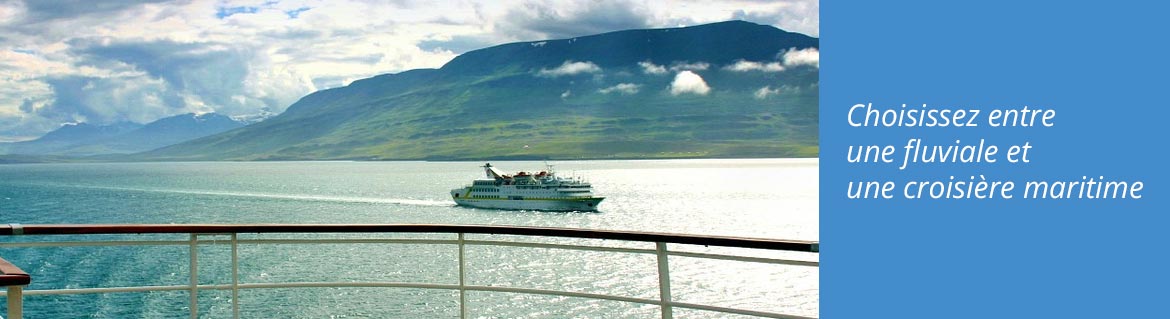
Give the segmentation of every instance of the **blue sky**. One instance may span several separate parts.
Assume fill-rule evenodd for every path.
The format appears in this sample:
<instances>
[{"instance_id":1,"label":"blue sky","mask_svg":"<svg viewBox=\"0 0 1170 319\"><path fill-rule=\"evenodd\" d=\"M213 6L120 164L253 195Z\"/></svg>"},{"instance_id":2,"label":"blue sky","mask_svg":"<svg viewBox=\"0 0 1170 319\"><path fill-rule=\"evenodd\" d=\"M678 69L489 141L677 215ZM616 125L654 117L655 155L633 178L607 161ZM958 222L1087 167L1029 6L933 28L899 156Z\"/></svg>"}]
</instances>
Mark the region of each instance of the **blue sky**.
<instances>
[{"instance_id":1,"label":"blue sky","mask_svg":"<svg viewBox=\"0 0 1170 319\"><path fill-rule=\"evenodd\" d=\"M740 19L819 37L819 0L765 1L655 1L611 0L589 1L444 1L384 0L380 1L268 0L242 1L0 0L0 142L33 139L66 123L87 122L101 125L123 121L144 123L172 115L194 112L217 112L235 116L281 111L300 97L317 90L341 86L362 78L420 68L437 68L462 52L503 43L572 37L633 28L675 27Z\"/></svg>"}]
</instances>

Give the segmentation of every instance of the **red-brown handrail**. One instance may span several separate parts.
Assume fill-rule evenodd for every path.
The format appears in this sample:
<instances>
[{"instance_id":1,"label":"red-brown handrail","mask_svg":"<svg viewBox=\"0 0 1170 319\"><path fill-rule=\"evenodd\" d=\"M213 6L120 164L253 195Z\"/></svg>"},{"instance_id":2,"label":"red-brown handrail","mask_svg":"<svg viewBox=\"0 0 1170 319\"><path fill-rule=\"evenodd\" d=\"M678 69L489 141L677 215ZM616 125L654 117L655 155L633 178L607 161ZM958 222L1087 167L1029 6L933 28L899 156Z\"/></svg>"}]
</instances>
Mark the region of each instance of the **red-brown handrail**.
<instances>
[{"instance_id":1,"label":"red-brown handrail","mask_svg":"<svg viewBox=\"0 0 1170 319\"><path fill-rule=\"evenodd\" d=\"M0 287L28 285L31 281L31 277L25 272L2 258L0 258Z\"/></svg>"},{"instance_id":2,"label":"red-brown handrail","mask_svg":"<svg viewBox=\"0 0 1170 319\"><path fill-rule=\"evenodd\" d=\"M88 234L203 233L466 233L563 237L685 244L747 248L805 252L819 252L819 242L809 241L756 238L624 231L518 226L427 224L29 224L25 225L9 224L0 226L0 235L65 235Z\"/></svg>"}]
</instances>

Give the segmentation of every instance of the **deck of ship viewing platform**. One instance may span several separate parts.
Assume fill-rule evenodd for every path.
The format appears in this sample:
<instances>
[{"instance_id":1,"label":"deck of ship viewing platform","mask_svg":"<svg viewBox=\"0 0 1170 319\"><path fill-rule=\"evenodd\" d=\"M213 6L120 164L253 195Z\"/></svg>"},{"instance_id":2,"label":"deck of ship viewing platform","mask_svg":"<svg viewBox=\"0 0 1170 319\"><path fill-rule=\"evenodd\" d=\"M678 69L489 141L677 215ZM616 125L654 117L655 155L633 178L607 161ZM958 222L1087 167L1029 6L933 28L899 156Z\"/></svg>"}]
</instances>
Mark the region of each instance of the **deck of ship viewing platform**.
<instances>
[{"instance_id":1,"label":"deck of ship viewing platform","mask_svg":"<svg viewBox=\"0 0 1170 319\"><path fill-rule=\"evenodd\" d=\"M670 257L725 260L738 262L776 264L797 267L818 267L819 242L807 241L582 229L506 226L423 224L202 224L28 225L0 225L0 236L19 237L23 240L0 242L0 248L18 248L89 246L187 246L189 250L189 285L180 285L42 289L21 289L30 283L30 277L16 266L0 261L0 283L8 287L8 319L22 318L24 296L166 291L187 291L191 319L199 317L199 291L204 290L231 291L232 317L240 318L239 291L245 289L371 287L433 289L458 291L460 319L469 316L465 292L490 292L555 296L617 301L658 306L662 318L672 318L675 308L774 318L811 318L801 316L749 309L716 306L674 301L671 297ZM314 244L400 244L449 245L457 249L459 278L457 283L390 282L380 281L332 281L328 278L305 278L301 281L278 283L246 283L240 281L240 259L238 250L241 245L309 245ZM585 292L469 284L465 278L467 267L465 251L468 246L499 246L598 252L654 255L657 265L659 297L655 299ZM228 245L231 249L231 284L199 284L199 246ZM626 246L550 243L531 240L486 240L465 238L471 234L512 235L518 238L562 238L652 244L654 248L633 248ZM745 249L752 251L806 254L800 258L761 257L757 254L732 254L701 252L681 248L688 245ZM370 234L367 238L241 239L238 234L331 234L349 233ZM146 235L150 234L186 234L187 240L126 240L120 235ZM57 241L46 238L54 235L108 235L118 237L114 240ZM378 238L371 234L442 234L452 238ZM38 276L53 276L49 273L31 277L35 283Z\"/></svg>"}]
</instances>

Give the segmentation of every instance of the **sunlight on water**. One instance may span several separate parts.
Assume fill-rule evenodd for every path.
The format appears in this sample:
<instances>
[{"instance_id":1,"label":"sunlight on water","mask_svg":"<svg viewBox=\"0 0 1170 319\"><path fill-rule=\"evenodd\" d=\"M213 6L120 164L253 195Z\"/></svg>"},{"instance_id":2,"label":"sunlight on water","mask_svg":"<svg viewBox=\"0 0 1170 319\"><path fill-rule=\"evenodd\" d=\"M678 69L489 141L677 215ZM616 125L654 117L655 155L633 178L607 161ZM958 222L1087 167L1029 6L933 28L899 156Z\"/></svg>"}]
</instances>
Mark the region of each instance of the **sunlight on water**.
<instances>
[{"instance_id":1,"label":"sunlight on water","mask_svg":"<svg viewBox=\"0 0 1170 319\"><path fill-rule=\"evenodd\" d=\"M454 206L447 192L483 175L478 162L291 162L0 165L0 223L431 223L513 225L644 231L811 240L818 239L817 160L752 159L736 160L570 161L552 163L561 175L582 177L594 184L597 195L608 197L595 213L579 213L489 210ZM457 284L457 252L451 245L241 245L241 281L247 283L318 281L371 281ZM658 295L654 255L571 251L531 248L468 246L469 284L546 289L657 299ZM808 316L818 315L819 270L812 268L671 257L674 300ZM0 255L30 272L35 279L30 289L186 284L189 277L186 246L137 247L0 248ZM290 288L240 291L243 317L285 318L458 317L458 292L443 290L380 288ZM467 296L473 318L642 318L659 316L658 306L574 298L473 291ZM60 296L29 296L26 300L26 318L185 317L187 294L181 291ZM230 249L224 245L200 245L200 284L230 283ZM230 316L230 292L201 291L199 309L208 319ZM589 242L610 246L652 249L653 244L524 237L529 241L562 243ZM492 162L507 172L543 170L543 162ZM712 312L676 310L676 318L723 318L732 316ZM241 234L244 239L288 238L301 235ZM93 237L59 236L35 240L83 240ZM709 251L715 248L672 246L671 250ZM480 239L508 239L516 236L468 235ZM27 241L32 237L0 237L0 242ZM419 234L410 237L450 239L454 236ZM159 236L158 239L183 240L185 236Z\"/></svg>"},{"instance_id":2,"label":"sunlight on water","mask_svg":"<svg viewBox=\"0 0 1170 319\"><path fill-rule=\"evenodd\" d=\"M299 201L315 201L361 203L388 204L406 205L427 206L455 206L454 202L449 201L402 199L325 196L277 194L234 192L225 192L198 190L156 189L150 189L119 187L85 186L81 185L46 185L48 186L70 188L83 188L130 192L142 192L165 193L199 195L219 196L226 197L247 197L256 198L279 199Z\"/></svg>"}]
</instances>

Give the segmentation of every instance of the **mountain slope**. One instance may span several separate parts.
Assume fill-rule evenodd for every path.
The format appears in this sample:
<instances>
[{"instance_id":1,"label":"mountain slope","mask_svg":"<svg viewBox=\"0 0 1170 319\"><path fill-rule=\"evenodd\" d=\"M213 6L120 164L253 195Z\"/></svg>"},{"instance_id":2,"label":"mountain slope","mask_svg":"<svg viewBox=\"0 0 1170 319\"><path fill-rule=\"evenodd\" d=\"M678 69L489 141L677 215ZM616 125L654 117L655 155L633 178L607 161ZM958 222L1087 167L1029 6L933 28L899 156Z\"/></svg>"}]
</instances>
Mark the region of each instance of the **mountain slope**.
<instances>
[{"instance_id":1,"label":"mountain slope","mask_svg":"<svg viewBox=\"0 0 1170 319\"><path fill-rule=\"evenodd\" d=\"M791 48L817 47L819 40L804 35L788 32L772 27L740 21L725 22L685 28L634 30L620 31L568 39L512 43L468 52L454 59L441 68L445 71L466 74L488 74L501 69L514 66L533 68L560 65L564 60L590 61L602 67L624 66L649 61L659 64L668 64L676 61L705 62L718 65L729 64L741 59L752 61L773 60L779 51Z\"/></svg>"},{"instance_id":2,"label":"mountain slope","mask_svg":"<svg viewBox=\"0 0 1170 319\"><path fill-rule=\"evenodd\" d=\"M818 68L816 64L784 63L783 52L818 48L818 39L740 20L685 28L622 31L578 38L507 44L464 53L439 69L414 70L356 81L348 86L311 93L291 106L285 113L254 125L137 155L136 159L155 160L398 159L545 158L778 157L817 156ZM709 88L704 93L700 81Z\"/></svg>"},{"instance_id":3,"label":"mountain slope","mask_svg":"<svg viewBox=\"0 0 1170 319\"><path fill-rule=\"evenodd\" d=\"M81 156L136 153L219 133L244 126L244 124L223 115L212 113L198 115L189 113L161 119L144 125L126 122L102 126L83 123L66 125L35 140L10 144L7 154Z\"/></svg>"},{"instance_id":4,"label":"mountain slope","mask_svg":"<svg viewBox=\"0 0 1170 319\"><path fill-rule=\"evenodd\" d=\"M94 125L86 123L66 124L55 130L50 132L35 140L7 144L5 154L39 155L61 155L72 154L71 150L76 147L96 143L141 128L141 124L126 122L121 122L108 125Z\"/></svg>"}]
</instances>

